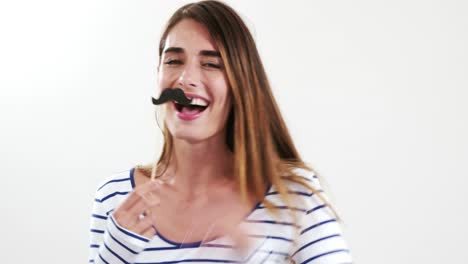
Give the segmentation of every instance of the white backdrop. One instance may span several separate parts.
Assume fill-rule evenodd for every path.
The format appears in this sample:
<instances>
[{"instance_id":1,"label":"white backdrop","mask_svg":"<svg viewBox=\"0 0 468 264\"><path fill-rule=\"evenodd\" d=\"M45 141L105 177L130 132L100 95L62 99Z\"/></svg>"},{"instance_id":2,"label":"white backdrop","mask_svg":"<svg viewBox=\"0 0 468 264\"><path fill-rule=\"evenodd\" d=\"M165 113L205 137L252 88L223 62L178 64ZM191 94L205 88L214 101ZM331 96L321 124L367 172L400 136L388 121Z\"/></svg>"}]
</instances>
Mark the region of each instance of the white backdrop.
<instances>
[{"instance_id":1,"label":"white backdrop","mask_svg":"<svg viewBox=\"0 0 468 264\"><path fill-rule=\"evenodd\" d=\"M252 29L279 104L303 158L326 178L332 199L345 222L345 235L357 263L466 263L468 256L467 170L468 156L468 76L468 5L466 1L402 1L245 1L228 1L243 16ZM2 263L86 263L88 258L88 226L94 191L98 183L111 174L154 159L157 141L159 136L150 99L155 87L158 38L163 25L173 11L186 1L119 1L115 0L61 1L6 1L0 4L0 169L2 173L0 258Z\"/></svg>"}]
</instances>

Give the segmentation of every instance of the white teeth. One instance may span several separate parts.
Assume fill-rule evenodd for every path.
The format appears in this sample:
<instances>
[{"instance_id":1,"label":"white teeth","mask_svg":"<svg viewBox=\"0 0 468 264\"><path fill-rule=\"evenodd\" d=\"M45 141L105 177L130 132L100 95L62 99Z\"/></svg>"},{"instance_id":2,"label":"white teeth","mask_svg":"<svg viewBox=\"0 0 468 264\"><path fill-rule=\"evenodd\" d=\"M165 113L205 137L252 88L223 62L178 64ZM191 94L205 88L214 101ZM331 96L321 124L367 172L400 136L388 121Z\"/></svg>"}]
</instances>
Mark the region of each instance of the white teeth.
<instances>
[{"instance_id":1,"label":"white teeth","mask_svg":"<svg viewBox=\"0 0 468 264\"><path fill-rule=\"evenodd\" d=\"M190 104L193 105L203 106L207 106L208 104L209 103L204 100L200 98L193 98Z\"/></svg>"}]
</instances>

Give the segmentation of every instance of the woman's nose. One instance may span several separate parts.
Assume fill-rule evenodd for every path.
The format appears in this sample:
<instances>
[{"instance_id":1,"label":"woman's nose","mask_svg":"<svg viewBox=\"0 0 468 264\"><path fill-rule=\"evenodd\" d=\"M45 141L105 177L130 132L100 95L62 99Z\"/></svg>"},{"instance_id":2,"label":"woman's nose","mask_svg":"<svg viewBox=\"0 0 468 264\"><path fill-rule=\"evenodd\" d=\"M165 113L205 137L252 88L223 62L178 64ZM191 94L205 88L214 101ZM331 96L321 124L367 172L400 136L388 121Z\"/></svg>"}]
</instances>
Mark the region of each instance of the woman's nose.
<instances>
[{"instance_id":1,"label":"woman's nose","mask_svg":"<svg viewBox=\"0 0 468 264\"><path fill-rule=\"evenodd\" d=\"M182 86L183 87L197 87L199 86L200 78L199 67L196 66L195 63L189 63L185 65L178 79L178 84Z\"/></svg>"}]
</instances>

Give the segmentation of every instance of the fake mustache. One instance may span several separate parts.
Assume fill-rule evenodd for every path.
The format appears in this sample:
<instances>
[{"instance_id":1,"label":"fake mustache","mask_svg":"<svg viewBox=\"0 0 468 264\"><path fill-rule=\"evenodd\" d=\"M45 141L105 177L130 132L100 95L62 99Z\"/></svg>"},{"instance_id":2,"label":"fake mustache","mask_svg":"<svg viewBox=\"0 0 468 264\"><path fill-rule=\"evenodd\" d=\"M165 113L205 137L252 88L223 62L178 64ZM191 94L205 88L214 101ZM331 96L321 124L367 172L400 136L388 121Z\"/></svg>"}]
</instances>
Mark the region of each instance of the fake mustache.
<instances>
[{"instance_id":1,"label":"fake mustache","mask_svg":"<svg viewBox=\"0 0 468 264\"><path fill-rule=\"evenodd\" d=\"M172 100L182 105L187 106L191 103L192 99L192 98L189 99L185 94L182 89L178 88L167 88L162 91L162 92L158 99L153 98L152 96L152 103L155 105L159 105Z\"/></svg>"}]
</instances>

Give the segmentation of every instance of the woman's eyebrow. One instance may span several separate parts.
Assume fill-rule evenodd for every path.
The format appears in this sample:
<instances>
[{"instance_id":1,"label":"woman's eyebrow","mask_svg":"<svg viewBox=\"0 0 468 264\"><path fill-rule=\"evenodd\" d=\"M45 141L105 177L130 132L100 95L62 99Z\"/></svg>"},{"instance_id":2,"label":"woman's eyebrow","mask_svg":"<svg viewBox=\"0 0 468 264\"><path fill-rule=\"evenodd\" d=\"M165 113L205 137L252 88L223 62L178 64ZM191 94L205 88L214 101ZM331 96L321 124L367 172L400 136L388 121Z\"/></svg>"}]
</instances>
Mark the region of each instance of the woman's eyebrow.
<instances>
[{"instance_id":1,"label":"woman's eyebrow","mask_svg":"<svg viewBox=\"0 0 468 264\"><path fill-rule=\"evenodd\" d=\"M199 55L203 56L212 57L221 57L220 52L215 50L201 50L199 53ZM164 54L169 53L184 53L184 49L180 47L170 47L165 50L164 49Z\"/></svg>"},{"instance_id":2,"label":"woman's eyebrow","mask_svg":"<svg viewBox=\"0 0 468 264\"><path fill-rule=\"evenodd\" d=\"M220 52L219 52L215 50L201 50L199 54L203 56L214 57L221 57Z\"/></svg>"},{"instance_id":3,"label":"woman's eyebrow","mask_svg":"<svg viewBox=\"0 0 468 264\"><path fill-rule=\"evenodd\" d=\"M164 54L172 52L175 53L184 53L184 49L179 47L171 47L167 48L165 51L164 49Z\"/></svg>"}]
</instances>

